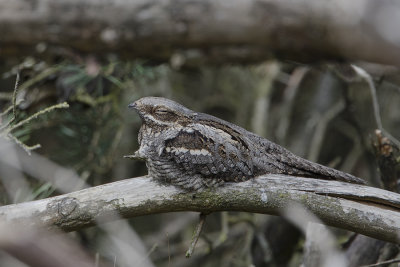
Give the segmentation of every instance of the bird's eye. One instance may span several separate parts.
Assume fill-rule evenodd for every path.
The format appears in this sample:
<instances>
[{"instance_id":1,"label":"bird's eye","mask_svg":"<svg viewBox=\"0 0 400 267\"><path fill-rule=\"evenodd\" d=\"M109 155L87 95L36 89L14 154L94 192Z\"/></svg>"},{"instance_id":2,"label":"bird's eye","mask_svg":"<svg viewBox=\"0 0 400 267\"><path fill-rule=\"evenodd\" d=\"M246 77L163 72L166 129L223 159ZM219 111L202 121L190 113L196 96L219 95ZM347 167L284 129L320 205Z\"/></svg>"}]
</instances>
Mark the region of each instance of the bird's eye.
<instances>
[{"instance_id":1,"label":"bird's eye","mask_svg":"<svg viewBox=\"0 0 400 267\"><path fill-rule=\"evenodd\" d=\"M169 110L165 108L161 107L160 107L156 109L155 108L155 113L159 115L172 114L174 113Z\"/></svg>"},{"instance_id":2,"label":"bird's eye","mask_svg":"<svg viewBox=\"0 0 400 267\"><path fill-rule=\"evenodd\" d=\"M154 111L154 116L158 119L162 121L168 121L173 122L171 121L176 121L177 117L177 114L173 111L164 107L157 107Z\"/></svg>"}]
</instances>

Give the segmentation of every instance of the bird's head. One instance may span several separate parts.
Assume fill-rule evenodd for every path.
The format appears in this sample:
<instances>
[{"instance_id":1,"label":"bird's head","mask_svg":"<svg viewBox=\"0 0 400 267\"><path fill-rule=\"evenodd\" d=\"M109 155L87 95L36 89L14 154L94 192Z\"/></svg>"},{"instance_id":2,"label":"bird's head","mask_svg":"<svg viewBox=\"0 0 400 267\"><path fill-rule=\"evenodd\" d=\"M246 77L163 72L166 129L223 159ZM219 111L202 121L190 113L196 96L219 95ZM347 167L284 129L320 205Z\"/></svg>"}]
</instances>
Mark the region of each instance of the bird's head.
<instances>
[{"instance_id":1,"label":"bird's head","mask_svg":"<svg viewBox=\"0 0 400 267\"><path fill-rule=\"evenodd\" d=\"M194 120L197 114L193 111L171 100L165 98L159 97L144 97L130 104L129 103L129 107L135 109L138 113L142 120L146 125L153 126L164 126L171 127L182 125L180 126L186 125Z\"/></svg>"}]
</instances>

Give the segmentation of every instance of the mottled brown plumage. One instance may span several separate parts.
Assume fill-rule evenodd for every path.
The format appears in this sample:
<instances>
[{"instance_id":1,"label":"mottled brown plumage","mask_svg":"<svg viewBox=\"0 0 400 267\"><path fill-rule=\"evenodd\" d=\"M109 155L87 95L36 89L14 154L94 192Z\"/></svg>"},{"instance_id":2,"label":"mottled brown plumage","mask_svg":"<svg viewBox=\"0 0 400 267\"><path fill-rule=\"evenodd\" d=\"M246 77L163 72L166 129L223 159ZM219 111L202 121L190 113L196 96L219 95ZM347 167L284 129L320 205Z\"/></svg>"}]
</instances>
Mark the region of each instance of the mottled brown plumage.
<instances>
[{"instance_id":1,"label":"mottled brown plumage","mask_svg":"<svg viewBox=\"0 0 400 267\"><path fill-rule=\"evenodd\" d=\"M143 122L139 135L140 149L135 153L135 157L145 159L150 175L161 182L175 185L190 191L196 191L209 187L221 185L225 182L240 182L264 174L284 174L364 184L363 180L346 173L300 158L282 147L268 140L254 134L238 126L209 115L195 112L173 101L164 98L154 97L145 97L129 105L138 112Z\"/></svg>"}]
</instances>

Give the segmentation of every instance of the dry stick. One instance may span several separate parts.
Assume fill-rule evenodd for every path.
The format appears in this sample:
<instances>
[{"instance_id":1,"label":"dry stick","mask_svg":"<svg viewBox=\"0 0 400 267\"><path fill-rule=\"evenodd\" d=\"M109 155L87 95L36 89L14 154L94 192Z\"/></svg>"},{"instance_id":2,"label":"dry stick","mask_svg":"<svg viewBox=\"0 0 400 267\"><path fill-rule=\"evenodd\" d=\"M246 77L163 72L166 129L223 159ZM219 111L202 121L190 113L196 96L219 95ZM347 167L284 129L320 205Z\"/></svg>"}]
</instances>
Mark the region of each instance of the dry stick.
<instances>
[{"instance_id":1,"label":"dry stick","mask_svg":"<svg viewBox=\"0 0 400 267\"><path fill-rule=\"evenodd\" d=\"M186 257L189 258L190 258L193 253L204 225L206 217L206 214L202 213L200 213L200 219L193 236L192 239L192 241L189 248L186 253Z\"/></svg>"},{"instance_id":2,"label":"dry stick","mask_svg":"<svg viewBox=\"0 0 400 267\"><path fill-rule=\"evenodd\" d=\"M171 260L170 249L170 245L168 233L167 231L167 235L168 249L168 267L170 267Z\"/></svg>"},{"instance_id":3,"label":"dry stick","mask_svg":"<svg viewBox=\"0 0 400 267\"><path fill-rule=\"evenodd\" d=\"M353 65L351 65L358 75L364 79L367 83L370 90L373 104L374 114L377 125L378 128L394 143L399 147L400 147L400 141L398 140L394 137L388 132L384 129L382 124L380 112L379 105L377 97L376 88L372 79L370 75L363 69L357 66Z\"/></svg>"},{"instance_id":4,"label":"dry stick","mask_svg":"<svg viewBox=\"0 0 400 267\"><path fill-rule=\"evenodd\" d=\"M400 262L400 259L391 259L393 260L389 260L376 263L375 264L365 265L359 266L362 267L374 267L386 265L388 264Z\"/></svg>"}]
</instances>

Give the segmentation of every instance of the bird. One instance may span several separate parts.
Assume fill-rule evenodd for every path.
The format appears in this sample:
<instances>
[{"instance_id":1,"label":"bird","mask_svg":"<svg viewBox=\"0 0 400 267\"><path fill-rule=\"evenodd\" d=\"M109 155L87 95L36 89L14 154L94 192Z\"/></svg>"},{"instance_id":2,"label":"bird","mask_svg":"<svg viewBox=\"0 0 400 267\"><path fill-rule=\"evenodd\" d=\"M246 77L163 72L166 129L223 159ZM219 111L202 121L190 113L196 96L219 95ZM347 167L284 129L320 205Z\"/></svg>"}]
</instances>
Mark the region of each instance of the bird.
<instances>
[{"instance_id":1,"label":"bird","mask_svg":"<svg viewBox=\"0 0 400 267\"><path fill-rule=\"evenodd\" d=\"M201 191L205 189L220 186L228 182L242 182L267 174L278 174L339 181L360 184L365 184L364 180L347 173L306 160L277 144L234 124L204 113L196 112L172 100L161 97L144 97L128 105L139 114L142 124L138 135L139 149L129 157L146 161L149 175L162 184L173 185L187 191Z\"/></svg>"}]
</instances>

